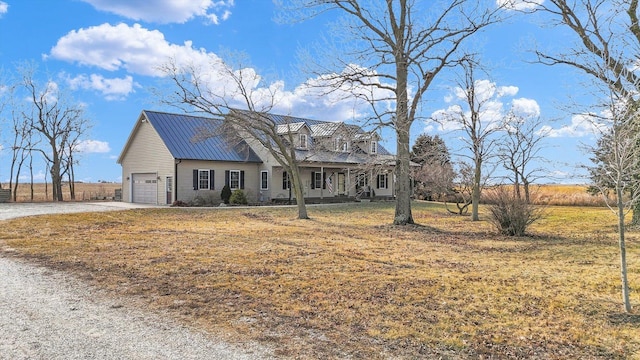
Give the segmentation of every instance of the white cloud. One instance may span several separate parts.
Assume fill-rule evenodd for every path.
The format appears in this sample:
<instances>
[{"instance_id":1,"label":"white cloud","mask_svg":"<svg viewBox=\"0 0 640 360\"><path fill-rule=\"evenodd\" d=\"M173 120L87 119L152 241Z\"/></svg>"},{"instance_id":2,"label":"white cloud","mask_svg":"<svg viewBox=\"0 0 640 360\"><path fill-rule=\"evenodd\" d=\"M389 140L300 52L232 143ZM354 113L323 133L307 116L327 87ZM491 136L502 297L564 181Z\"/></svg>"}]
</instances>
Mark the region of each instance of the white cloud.
<instances>
[{"instance_id":1,"label":"white cloud","mask_svg":"<svg viewBox=\"0 0 640 360\"><path fill-rule=\"evenodd\" d=\"M539 117L541 113L539 104L535 100L526 98L519 98L512 101L512 109L515 114L525 117L525 118L530 117Z\"/></svg>"},{"instance_id":2,"label":"white cloud","mask_svg":"<svg viewBox=\"0 0 640 360\"><path fill-rule=\"evenodd\" d=\"M79 142L76 148L76 150L82 153L107 153L111 151L111 149L108 142L101 141L97 140L84 140Z\"/></svg>"},{"instance_id":3,"label":"white cloud","mask_svg":"<svg viewBox=\"0 0 640 360\"><path fill-rule=\"evenodd\" d=\"M9 6L6 2L2 1L0 1L0 17L2 17L2 15L7 13L8 11Z\"/></svg>"},{"instance_id":4,"label":"white cloud","mask_svg":"<svg viewBox=\"0 0 640 360\"><path fill-rule=\"evenodd\" d=\"M184 0L180 1L172 0L156 0L152 1L146 0L81 0L90 4L99 10L113 13L133 20L140 21L163 23L184 23L196 17L202 17L208 19L211 23L218 24L220 20L227 20L231 14L229 9L234 7L234 0Z\"/></svg>"},{"instance_id":5,"label":"white cloud","mask_svg":"<svg viewBox=\"0 0 640 360\"><path fill-rule=\"evenodd\" d=\"M482 126L488 128L499 125L506 115L506 111L514 111L515 113L524 117L536 117L540 115L540 107L536 101L532 99L522 98L513 99L509 103L509 99L518 93L519 88L515 86L497 86L497 84L488 80L475 80L475 102L479 109ZM471 113L468 107L466 97L466 91L459 87L455 87L450 93L445 95L444 99L445 103L449 104L447 108L437 110L431 114L426 130L432 131L437 129L444 132L458 130L463 128L462 118L470 119ZM435 121L439 125L435 128L429 121ZM510 105L510 109L505 109L505 103Z\"/></svg>"},{"instance_id":6,"label":"white cloud","mask_svg":"<svg viewBox=\"0 0 640 360\"><path fill-rule=\"evenodd\" d=\"M499 97L510 96L514 96L518 93L519 89L518 87L514 86L502 86L498 88L497 92L497 96Z\"/></svg>"},{"instance_id":7,"label":"white cloud","mask_svg":"<svg viewBox=\"0 0 640 360\"><path fill-rule=\"evenodd\" d=\"M98 91L108 100L121 100L134 91L133 89L136 84L134 82L132 76L126 76L123 78L115 78L109 79L105 78L101 75L95 74L88 75L79 75L73 78L66 78L72 90L73 89L86 89Z\"/></svg>"},{"instance_id":8,"label":"white cloud","mask_svg":"<svg viewBox=\"0 0 640 360\"><path fill-rule=\"evenodd\" d=\"M162 76L157 67L166 62L170 57L187 58L199 58L208 56L201 50L196 50L191 47L191 43L187 42L182 46L169 44L160 31L146 29L138 24L131 26L124 24L119 24L115 26L108 24L101 25L72 31L58 40L57 44L51 49L51 56L57 59L96 67L110 71L124 69L132 73L151 76Z\"/></svg>"},{"instance_id":9,"label":"white cloud","mask_svg":"<svg viewBox=\"0 0 640 360\"><path fill-rule=\"evenodd\" d=\"M530 11L535 10L538 6L543 4L545 0L496 0L496 5L503 8L510 10L523 11Z\"/></svg>"},{"instance_id":10,"label":"white cloud","mask_svg":"<svg viewBox=\"0 0 640 360\"><path fill-rule=\"evenodd\" d=\"M60 39L51 52L51 57L62 60L99 68L108 71L119 71L124 70L132 74L160 77L167 75L159 69L171 60L178 68L192 68L201 75L201 79L212 94L225 94L226 99L234 106L242 107L244 103L236 84L230 75L229 65L225 64L219 56L203 49L194 49L191 42L178 45L169 43L160 31L144 29L139 23L132 26L124 24L113 25L103 24L98 26L72 31ZM333 92L328 91L336 74L329 74L310 79L292 90L287 90L283 81L268 83L252 68L234 69L236 75L241 72L245 87L252 92L253 100L259 108L275 99L277 105L271 110L275 112L342 121L362 116L367 109L364 101L355 99L353 95L354 90L360 97L381 99L390 97L370 82L381 82L374 74L367 74L370 83L365 85L355 84L350 89L345 86ZM135 84L129 76L122 79L105 79L97 75L88 76L82 75L70 80L78 87L97 90L115 98L125 96L132 90ZM367 70L351 64L345 71L357 74ZM387 107L393 106L391 102L386 102Z\"/></svg>"},{"instance_id":11,"label":"white cloud","mask_svg":"<svg viewBox=\"0 0 640 360\"><path fill-rule=\"evenodd\" d=\"M548 125L545 125L537 132L553 138L566 137L582 137L601 134L606 125L602 124L597 121L598 117L588 114L573 115L570 125L566 125L559 128L555 129Z\"/></svg>"}]
</instances>

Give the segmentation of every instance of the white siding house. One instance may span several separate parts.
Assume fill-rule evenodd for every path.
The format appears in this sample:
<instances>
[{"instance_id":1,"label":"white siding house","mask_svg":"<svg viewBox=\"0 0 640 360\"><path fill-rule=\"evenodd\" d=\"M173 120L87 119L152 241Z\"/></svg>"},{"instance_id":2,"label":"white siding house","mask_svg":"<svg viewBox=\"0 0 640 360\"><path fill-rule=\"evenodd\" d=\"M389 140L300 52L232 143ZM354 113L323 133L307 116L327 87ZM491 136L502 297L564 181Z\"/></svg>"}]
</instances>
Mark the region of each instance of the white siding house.
<instances>
[{"instance_id":1,"label":"white siding house","mask_svg":"<svg viewBox=\"0 0 640 360\"><path fill-rule=\"evenodd\" d=\"M295 197L291 193L287 174L283 167L271 153L256 141L241 139L239 133L235 132L230 136L229 126L222 132L224 119L217 119L149 111L142 111L117 161L122 165L123 201L157 204L171 204L176 201L191 202L198 199L203 199L210 203L220 202L220 191L226 183L233 189L242 189L250 203L287 201ZM309 200L336 201L366 198L393 198L395 184L393 172L396 158L378 143L379 137L375 132L364 132L358 126L270 114L265 114L277 127L278 134L294 139L296 156L301 172L304 196ZM251 113L233 109L235 117Z\"/></svg>"}]
</instances>

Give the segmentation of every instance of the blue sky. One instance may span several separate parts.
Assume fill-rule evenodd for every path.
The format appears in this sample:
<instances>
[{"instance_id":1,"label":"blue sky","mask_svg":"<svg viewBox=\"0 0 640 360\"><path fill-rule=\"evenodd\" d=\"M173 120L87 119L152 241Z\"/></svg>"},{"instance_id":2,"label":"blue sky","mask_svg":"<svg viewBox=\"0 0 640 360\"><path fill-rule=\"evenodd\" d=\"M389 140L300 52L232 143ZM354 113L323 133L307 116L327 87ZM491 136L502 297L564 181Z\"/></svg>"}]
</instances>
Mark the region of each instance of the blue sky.
<instances>
[{"instance_id":1,"label":"blue sky","mask_svg":"<svg viewBox=\"0 0 640 360\"><path fill-rule=\"evenodd\" d=\"M276 9L271 0L58 0L0 0L0 66L5 74L13 72L15 64L25 61L37 62L41 74L46 74L61 87L71 91L75 100L82 103L94 125L83 146L75 178L86 181L121 181L121 168L115 162L141 110L172 110L161 106L149 89L162 85L163 75L156 70L170 55L196 62L206 61L228 51L246 52L254 71L265 78L264 87L277 84L282 101L273 112L331 121L355 121L350 103L331 102L303 89L303 83L315 80L300 71L298 52L326 35L330 15L298 24L281 24L275 21ZM575 174L575 165L587 162L588 158L579 147L581 143L593 143L594 136L589 123L558 109L583 89L586 80L572 69L548 67L528 62L533 44L556 47L571 41L566 33L544 26L544 19L519 16L506 23L497 25L478 35L471 44L491 68L491 79L481 79L493 96L492 105L499 113L514 105L545 120L549 134L542 155L550 161L544 167L557 176L552 182L581 183L585 181ZM441 73L425 98L421 116L425 117L444 111L456 103L453 74ZM416 121L412 129L412 139L425 132L442 136L453 154L459 153L457 135L435 124ZM7 154L5 150L0 153L0 180L5 181L9 174ZM384 146L394 153L395 142L390 131L383 131ZM46 169L35 169L41 180ZM1 139L7 135L6 125L2 125Z\"/></svg>"}]
</instances>

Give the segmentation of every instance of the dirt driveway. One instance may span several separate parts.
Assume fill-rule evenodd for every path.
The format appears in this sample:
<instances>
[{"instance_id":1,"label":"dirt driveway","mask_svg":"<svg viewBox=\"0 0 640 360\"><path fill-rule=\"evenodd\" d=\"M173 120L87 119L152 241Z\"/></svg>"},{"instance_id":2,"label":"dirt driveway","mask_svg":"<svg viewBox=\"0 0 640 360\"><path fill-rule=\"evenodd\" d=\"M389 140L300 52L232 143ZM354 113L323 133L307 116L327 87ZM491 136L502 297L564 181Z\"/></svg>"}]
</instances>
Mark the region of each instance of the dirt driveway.
<instances>
[{"instance_id":1,"label":"dirt driveway","mask_svg":"<svg viewBox=\"0 0 640 360\"><path fill-rule=\"evenodd\" d=\"M13 251L0 243L0 359L211 359L258 359L273 358L271 351L257 344L251 343L237 345L227 343L208 334L174 322L165 314L151 313L130 304L126 298L116 298L65 273L48 269L7 255ZM0 220L43 214L97 211L113 211L150 206L121 203L74 203L34 204L0 204Z\"/></svg>"}]
</instances>

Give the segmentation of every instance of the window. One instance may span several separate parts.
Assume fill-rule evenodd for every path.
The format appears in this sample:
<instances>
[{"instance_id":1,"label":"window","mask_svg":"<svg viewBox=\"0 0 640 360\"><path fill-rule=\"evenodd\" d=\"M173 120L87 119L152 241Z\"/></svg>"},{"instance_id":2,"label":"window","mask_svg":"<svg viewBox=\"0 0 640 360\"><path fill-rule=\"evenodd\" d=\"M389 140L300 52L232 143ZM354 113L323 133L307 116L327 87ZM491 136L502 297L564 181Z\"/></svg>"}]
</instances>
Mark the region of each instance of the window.
<instances>
[{"instance_id":1,"label":"window","mask_svg":"<svg viewBox=\"0 0 640 360\"><path fill-rule=\"evenodd\" d=\"M198 176L199 182L198 189L202 190L204 189L208 190L209 188L209 170L198 170Z\"/></svg>"},{"instance_id":2,"label":"window","mask_svg":"<svg viewBox=\"0 0 640 360\"><path fill-rule=\"evenodd\" d=\"M319 172L312 172L312 188L318 189L323 187L323 173Z\"/></svg>"},{"instance_id":3,"label":"window","mask_svg":"<svg viewBox=\"0 0 640 360\"><path fill-rule=\"evenodd\" d=\"M387 189L388 187L388 174L379 174L377 178L377 188L382 189Z\"/></svg>"},{"instance_id":4,"label":"window","mask_svg":"<svg viewBox=\"0 0 640 360\"><path fill-rule=\"evenodd\" d=\"M231 189L239 189L240 187L240 172L236 170L232 170L234 171L230 171L230 176L229 185Z\"/></svg>"},{"instance_id":5,"label":"window","mask_svg":"<svg viewBox=\"0 0 640 360\"><path fill-rule=\"evenodd\" d=\"M283 171L283 185L282 189L285 190L290 189L291 187L291 181L289 175L286 171Z\"/></svg>"},{"instance_id":6,"label":"window","mask_svg":"<svg viewBox=\"0 0 640 360\"><path fill-rule=\"evenodd\" d=\"M193 169L193 190L214 190L214 170L206 169Z\"/></svg>"},{"instance_id":7,"label":"window","mask_svg":"<svg viewBox=\"0 0 640 360\"><path fill-rule=\"evenodd\" d=\"M233 190L240 189L244 189L244 171L236 170L225 170L225 184L229 186L229 188Z\"/></svg>"},{"instance_id":8,"label":"window","mask_svg":"<svg viewBox=\"0 0 640 360\"><path fill-rule=\"evenodd\" d=\"M363 187L368 186L368 178L366 174L358 174L357 179L357 186L359 187Z\"/></svg>"},{"instance_id":9,"label":"window","mask_svg":"<svg viewBox=\"0 0 640 360\"><path fill-rule=\"evenodd\" d=\"M299 134L299 147L303 149L306 149L307 147L307 135L305 134Z\"/></svg>"},{"instance_id":10,"label":"window","mask_svg":"<svg viewBox=\"0 0 640 360\"><path fill-rule=\"evenodd\" d=\"M268 171L261 171L261 184L260 186L261 190L268 190Z\"/></svg>"},{"instance_id":11,"label":"window","mask_svg":"<svg viewBox=\"0 0 640 360\"><path fill-rule=\"evenodd\" d=\"M348 150L348 142L339 137L335 139L335 151L347 152Z\"/></svg>"},{"instance_id":12,"label":"window","mask_svg":"<svg viewBox=\"0 0 640 360\"><path fill-rule=\"evenodd\" d=\"M378 145L377 141L372 140L370 144L370 153L372 154L376 154L377 152L377 145Z\"/></svg>"}]
</instances>

